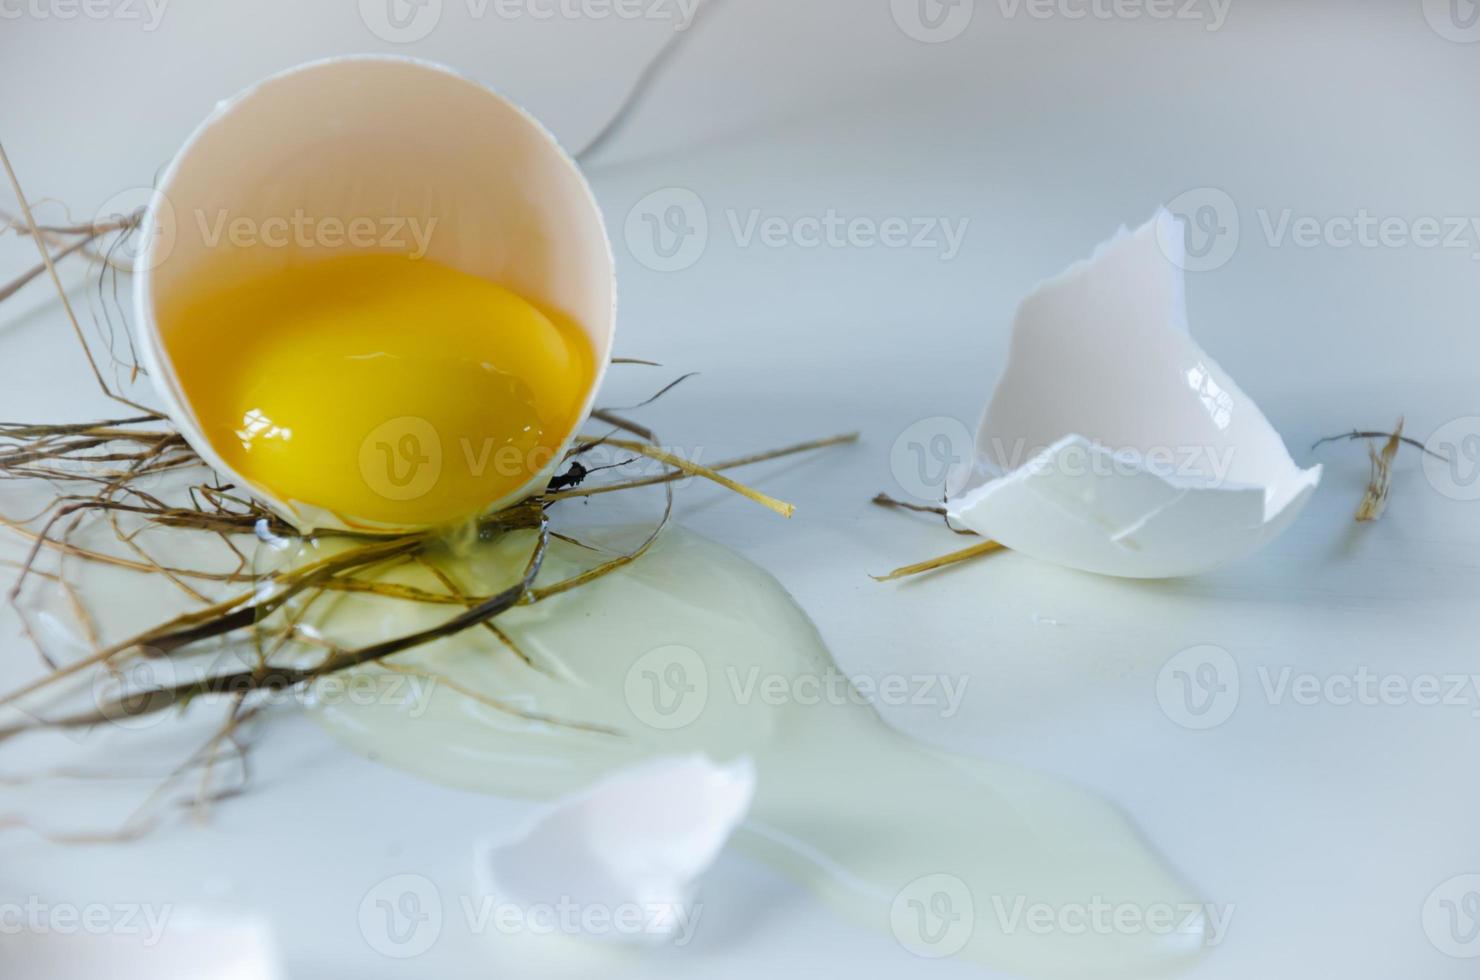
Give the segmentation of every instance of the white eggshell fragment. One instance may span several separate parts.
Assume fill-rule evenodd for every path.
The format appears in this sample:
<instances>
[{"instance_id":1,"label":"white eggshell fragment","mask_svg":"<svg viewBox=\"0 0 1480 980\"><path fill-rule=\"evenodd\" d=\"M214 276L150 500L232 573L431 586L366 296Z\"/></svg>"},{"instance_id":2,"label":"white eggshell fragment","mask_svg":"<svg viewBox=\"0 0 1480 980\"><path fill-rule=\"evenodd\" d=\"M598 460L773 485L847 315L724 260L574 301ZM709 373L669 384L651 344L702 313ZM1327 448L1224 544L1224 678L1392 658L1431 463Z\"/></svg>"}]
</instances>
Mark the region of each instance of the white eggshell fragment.
<instances>
[{"instance_id":1,"label":"white eggshell fragment","mask_svg":"<svg viewBox=\"0 0 1480 980\"><path fill-rule=\"evenodd\" d=\"M325 510L305 501L282 500L233 471L206 438L178 378L158 313L194 284L207 281L225 289L286 268L352 253L372 251L412 254L493 281L534 303L569 315L591 339L596 369L579 418L589 414L611 354L615 327L615 264L601 212L579 167L539 122L485 85L442 66L402 56L360 55L316 61L273 75L218 106L187 141L161 177L141 230L146 243L135 262L135 310L141 358L165 410L199 456L301 529L416 530L413 526L386 526ZM545 470L502 499L487 502L490 513L543 489L563 455L563 445ZM221 357L232 357L233 337L221 336ZM230 231L238 226L258 232L240 240Z\"/></svg>"},{"instance_id":2,"label":"white eggshell fragment","mask_svg":"<svg viewBox=\"0 0 1480 980\"><path fill-rule=\"evenodd\" d=\"M755 788L755 772L750 758L720 766L701 756L661 759L611 776L579 794L557 803L513 841L484 845L477 862L484 892L517 913L551 916L563 907L575 912L541 928L554 931L571 930L580 938L646 944L667 942L698 924L693 902L698 878L707 870L749 811Z\"/></svg>"},{"instance_id":3,"label":"white eggshell fragment","mask_svg":"<svg viewBox=\"0 0 1480 980\"><path fill-rule=\"evenodd\" d=\"M1122 233L1025 299L1017 313L1008 363L977 433L975 470L958 478L947 503L951 519L1018 552L1076 569L1121 577L1164 578L1199 574L1254 552L1288 527L1320 483L1321 467L1302 471L1262 412L1188 334L1184 287L1185 237L1181 221L1163 210L1147 226Z\"/></svg>"}]
</instances>

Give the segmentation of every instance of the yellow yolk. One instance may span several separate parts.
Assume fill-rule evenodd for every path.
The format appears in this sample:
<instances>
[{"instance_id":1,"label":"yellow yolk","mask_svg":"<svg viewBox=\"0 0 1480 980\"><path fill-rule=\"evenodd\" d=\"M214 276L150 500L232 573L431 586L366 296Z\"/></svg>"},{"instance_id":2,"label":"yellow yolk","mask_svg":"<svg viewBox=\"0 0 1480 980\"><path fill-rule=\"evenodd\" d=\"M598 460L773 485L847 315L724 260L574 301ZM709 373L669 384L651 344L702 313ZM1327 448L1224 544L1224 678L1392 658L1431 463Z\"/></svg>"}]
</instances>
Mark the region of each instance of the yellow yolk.
<instances>
[{"instance_id":1,"label":"yellow yolk","mask_svg":"<svg viewBox=\"0 0 1480 980\"><path fill-rule=\"evenodd\" d=\"M592 346L577 326L488 281L427 260L368 255L339 258L285 270L236 289L196 295L161 313L163 336L186 399L210 444L239 475L280 500L328 510L348 522L429 526L464 520L515 491L550 464L557 449L577 423L594 371Z\"/></svg>"}]
</instances>

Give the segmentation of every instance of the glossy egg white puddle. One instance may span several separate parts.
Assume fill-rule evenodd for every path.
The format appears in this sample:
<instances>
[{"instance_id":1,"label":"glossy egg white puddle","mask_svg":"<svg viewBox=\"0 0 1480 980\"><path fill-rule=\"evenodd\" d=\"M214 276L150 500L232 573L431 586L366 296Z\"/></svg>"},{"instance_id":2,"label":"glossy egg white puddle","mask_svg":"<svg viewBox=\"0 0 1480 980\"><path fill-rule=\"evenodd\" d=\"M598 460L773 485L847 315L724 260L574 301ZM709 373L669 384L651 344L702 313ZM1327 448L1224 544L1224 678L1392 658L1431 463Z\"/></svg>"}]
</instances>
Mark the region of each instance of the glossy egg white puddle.
<instances>
[{"instance_id":1,"label":"glossy egg white puddle","mask_svg":"<svg viewBox=\"0 0 1480 980\"><path fill-rule=\"evenodd\" d=\"M870 706L853 697L783 698L762 695L763 685L807 692L838 673L813 624L770 574L726 549L686 531L669 529L642 560L572 592L498 617L497 626L533 663L532 667L489 631L474 630L396 658L397 667L434 677L423 697L376 704L323 696L312 711L326 729L358 753L440 784L500 795L543 800L574 792L611 772L658 756L701 753L719 761L751 756L758 777L752 810L733 840L737 847L785 872L846 917L890 935L922 958L958 957L1031 977L1144 977L1190 964L1218 933L1199 902L1111 804L1046 776L931 749L890 729ZM347 595L318 601L306 618L341 643L443 622L449 609ZM442 569L470 594L490 594L507 585L527 554L529 537L518 533L444 561ZM554 582L600 562L601 554L554 540L540 582ZM583 537L604 547L630 547L644 532L631 528ZM425 569L402 569L395 580L438 588Z\"/></svg>"}]
</instances>

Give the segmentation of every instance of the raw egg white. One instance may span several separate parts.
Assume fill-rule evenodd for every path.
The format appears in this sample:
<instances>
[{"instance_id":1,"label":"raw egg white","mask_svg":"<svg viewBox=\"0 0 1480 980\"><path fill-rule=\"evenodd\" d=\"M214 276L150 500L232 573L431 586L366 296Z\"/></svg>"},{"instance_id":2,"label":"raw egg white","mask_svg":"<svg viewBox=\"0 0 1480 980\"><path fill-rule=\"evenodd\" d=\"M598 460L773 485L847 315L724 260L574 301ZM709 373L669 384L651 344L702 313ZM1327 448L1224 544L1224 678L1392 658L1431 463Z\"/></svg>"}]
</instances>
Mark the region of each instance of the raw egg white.
<instances>
[{"instance_id":1,"label":"raw egg white","mask_svg":"<svg viewBox=\"0 0 1480 980\"><path fill-rule=\"evenodd\" d=\"M1088 793L1031 772L934 750L894 730L845 682L812 622L771 575L730 550L680 529L669 528L645 557L581 587L500 616L498 626L529 661L471 631L398 656L395 669L427 684L427 700L322 698L312 713L332 734L369 758L454 787L520 798L589 800L595 784L610 804L624 797L627 812L577 818L567 802L533 850L482 864L502 900L542 902L557 889L605 907L652 884L659 849L650 834L669 833L664 861L679 834L701 831L698 843L726 831L736 812L689 790L626 792L611 777L666 758L698 755L723 762L752 758L757 778L749 814L732 839L738 847L792 876L845 916L888 934L918 956L952 956L1027 977L1115 979L1159 975L1190 965L1218 935L1202 904L1112 806ZM447 616L443 609L342 592L316 603L302 619L345 648L432 625ZM1173 930L1136 932L1005 929L994 909L1015 907L1021 898L1058 909L1107 905L1186 910ZM472 595L494 594L521 573L530 537L516 532L446 559L440 570ZM552 585L636 546L649 528L583 529L581 546L553 540L538 583ZM405 566L386 573L387 581L436 590L437 580L425 567ZM947 901L957 928L919 916ZM679 828L690 807L706 810L710 819ZM500 962L514 976L532 971ZM489 955L510 955L502 942Z\"/></svg>"}]
</instances>

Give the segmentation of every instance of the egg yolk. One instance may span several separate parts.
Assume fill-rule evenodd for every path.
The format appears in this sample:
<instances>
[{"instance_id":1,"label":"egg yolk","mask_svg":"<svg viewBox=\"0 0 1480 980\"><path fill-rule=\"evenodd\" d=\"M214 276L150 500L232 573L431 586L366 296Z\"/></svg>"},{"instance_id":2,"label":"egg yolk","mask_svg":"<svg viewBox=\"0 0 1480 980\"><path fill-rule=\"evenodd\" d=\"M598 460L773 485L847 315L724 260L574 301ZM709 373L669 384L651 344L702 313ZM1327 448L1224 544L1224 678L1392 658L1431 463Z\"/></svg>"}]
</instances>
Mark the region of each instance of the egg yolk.
<instances>
[{"instance_id":1,"label":"egg yolk","mask_svg":"<svg viewBox=\"0 0 1480 980\"><path fill-rule=\"evenodd\" d=\"M290 505L312 505L353 523L434 526L472 517L546 469L578 421L594 372L591 344L576 325L487 280L424 259L362 254L282 270L238 288L197 294L160 313L164 339L185 397L211 446L244 479Z\"/></svg>"}]
</instances>

